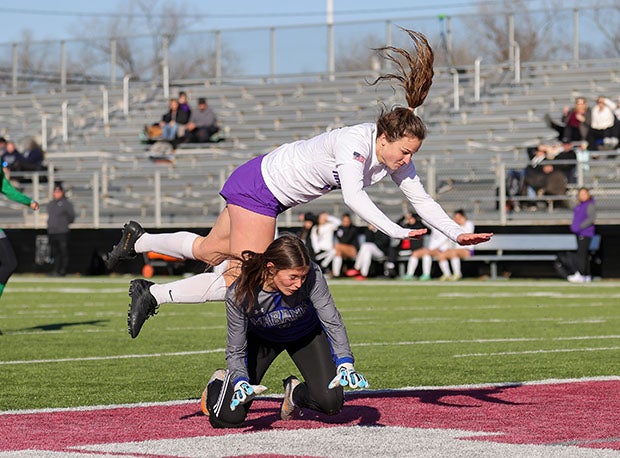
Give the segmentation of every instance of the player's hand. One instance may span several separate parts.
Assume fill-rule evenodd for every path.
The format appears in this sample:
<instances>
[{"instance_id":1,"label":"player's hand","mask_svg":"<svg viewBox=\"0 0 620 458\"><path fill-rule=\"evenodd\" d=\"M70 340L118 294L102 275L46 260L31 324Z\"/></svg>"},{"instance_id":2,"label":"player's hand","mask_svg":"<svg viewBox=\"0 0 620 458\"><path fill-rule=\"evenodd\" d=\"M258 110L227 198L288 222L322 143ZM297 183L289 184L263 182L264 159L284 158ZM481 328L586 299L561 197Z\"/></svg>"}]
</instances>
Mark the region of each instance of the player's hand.
<instances>
[{"instance_id":1,"label":"player's hand","mask_svg":"<svg viewBox=\"0 0 620 458\"><path fill-rule=\"evenodd\" d=\"M235 384L233 396L232 401L230 405L231 410L234 411L239 405L244 404L252 400L256 396L266 391L268 387L261 385L250 385L246 380L241 380Z\"/></svg>"},{"instance_id":2,"label":"player's hand","mask_svg":"<svg viewBox=\"0 0 620 458\"><path fill-rule=\"evenodd\" d=\"M463 246L470 245L474 245L488 241L489 241L494 234L492 233L466 233L458 235L457 239L458 244Z\"/></svg>"},{"instance_id":3,"label":"player's hand","mask_svg":"<svg viewBox=\"0 0 620 458\"><path fill-rule=\"evenodd\" d=\"M429 231L426 229L417 229L415 230L410 230L409 234L408 235L409 238L418 239L419 239Z\"/></svg>"},{"instance_id":4,"label":"player's hand","mask_svg":"<svg viewBox=\"0 0 620 458\"><path fill-rule=\"evenodd\" d=\"M38 202L33 200L34 201L31 201L30 205L29 205L31 209L35 211L39 209L39 204Z\"/></svg>"},{"instance_id":5,"label":"player's hand","mask_svg":"<svg viewBox=\"0 0 620 458\"><path fill-rule=\"evenodd\" d=\"M356 371L352 363L343 363L338 366L336 375L329 384L327 388L332 389L340 386L344 387L348 386L353 389L360 388L365 388L369 387L369 383L364 376Z\"/></svg>"}]
</instances>

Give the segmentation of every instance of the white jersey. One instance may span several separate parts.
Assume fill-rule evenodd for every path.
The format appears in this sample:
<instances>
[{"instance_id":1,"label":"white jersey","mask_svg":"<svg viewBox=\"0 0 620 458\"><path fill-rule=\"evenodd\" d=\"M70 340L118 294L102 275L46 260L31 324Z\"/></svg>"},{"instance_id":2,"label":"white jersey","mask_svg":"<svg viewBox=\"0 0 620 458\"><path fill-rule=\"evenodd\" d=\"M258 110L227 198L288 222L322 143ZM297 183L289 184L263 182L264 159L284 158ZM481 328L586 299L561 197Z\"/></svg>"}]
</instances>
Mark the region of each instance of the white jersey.
<instances>
[{"instance_id":1,"label":"white jersey","mask_svg":"<svg viewBox=\"0 0 620 458\"><path fill-rule=\"evenodd\" d=\"M335 240L335 233L340 225L342 220L329 214L327 221L323 224L315 224L311 229L310 236L312 247L315 253L327 252L333 249Z\"/></svg>"},{"instance_id":2,"label":"white jersey","mask_svg":"<svg viewBox=\"0 0 620 458\"><path fill-rule=\"evenodd\" d=\"M426 192L417 175L412 161L394 172L379 162L376 156L376 123L365 123L333 130L308 139L282 145L264 157L260 168L266 185L279 202L288 207L311 201L335 189L342 189L344 203L355 213L363 219L391 237L400 239L408 237L410 229L404 228L391 221L371 200L364 189L378 182L386 176L391 175L393 181L397 184L421 218L430 226L442 232L453 241L464 232Z\"/></svg>"}]
</instances>

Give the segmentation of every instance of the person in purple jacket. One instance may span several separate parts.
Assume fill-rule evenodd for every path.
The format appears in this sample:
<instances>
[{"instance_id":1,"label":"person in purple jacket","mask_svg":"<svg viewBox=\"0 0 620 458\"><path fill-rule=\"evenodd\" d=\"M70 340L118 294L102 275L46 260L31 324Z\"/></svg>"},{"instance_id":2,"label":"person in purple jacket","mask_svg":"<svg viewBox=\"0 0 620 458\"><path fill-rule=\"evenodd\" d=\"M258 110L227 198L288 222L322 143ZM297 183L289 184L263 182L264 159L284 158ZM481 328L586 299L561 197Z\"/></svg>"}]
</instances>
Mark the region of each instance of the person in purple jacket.
<instances>
[{"instance_id":1,"label":"person in purple jacket","mask_svg":"<svg viewBox=\"0 0 620 458\"><path fill-rule=\"evenodd\" d=\"M574 274L567 276L567 280L574 283L583 283L591 281L589 256L589 249L591 241L595 234L595 223L596 213L594 200L587 188L583 187L578 190L578 204L573 211L573 219L569 229L577 236L578 249L574 257Z\"/></svg>"},{"instance_id":2,"label":"person in purple jacket","mask_svg":"<svg viewBox=\"0 0 620 458\"><path fill-rule=\"evenodd\" d=\"M280 412L281 419L287 420L293 417L297 409L306 408L330 415L338 413L344 404L343 387L368 388L368 381L353 368L354 361L345 327L331 295L320 267L311 260L305 244L295 235L285 234L273 241L263 254L247 250L235 258L241 262L240 275L226 292L227 332L226 359L228 368L215 370L203 393L201 408L214 428L241 427L255 396L268 389L260 383L269 366L283 351L287 352L304 377L303 381L292 375L283 380L285 393Z\"/></svg>"}]
</instances>

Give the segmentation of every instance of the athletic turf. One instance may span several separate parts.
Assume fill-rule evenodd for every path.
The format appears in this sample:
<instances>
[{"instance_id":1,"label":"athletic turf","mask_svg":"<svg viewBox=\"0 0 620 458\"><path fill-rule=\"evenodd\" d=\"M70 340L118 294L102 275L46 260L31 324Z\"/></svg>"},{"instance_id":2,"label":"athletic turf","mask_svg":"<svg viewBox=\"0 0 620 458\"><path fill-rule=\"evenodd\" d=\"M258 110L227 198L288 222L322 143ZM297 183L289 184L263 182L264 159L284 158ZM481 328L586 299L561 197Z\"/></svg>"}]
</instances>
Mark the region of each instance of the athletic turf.
<instances>
[{"instance_id":1,"label":"athletic turf","mask_svg":"<svg viewBox=\"0 0 620 458\"><path fill-rule=\"evenodd\" d=\"M368 378L372 389L530 381L620 375L620 282L602 281L583 286L557 281L469 281L456 283L379 281L357 282L345 280L332 282L332 291L345 322L356 359L356 368ZM39 277L13 276L0 302L0 411L26 409L197 399L214 369L224 366L225 320L223 304L163 305L158 315L148 320L137 339L131 340L126 330L129 278L105 277L50 279ZM269 370L264 383L272 394L282 393L281 378L298 373L285 354ZM160 276L158 282L171 280Z\"/></svg>"}]
</instances>

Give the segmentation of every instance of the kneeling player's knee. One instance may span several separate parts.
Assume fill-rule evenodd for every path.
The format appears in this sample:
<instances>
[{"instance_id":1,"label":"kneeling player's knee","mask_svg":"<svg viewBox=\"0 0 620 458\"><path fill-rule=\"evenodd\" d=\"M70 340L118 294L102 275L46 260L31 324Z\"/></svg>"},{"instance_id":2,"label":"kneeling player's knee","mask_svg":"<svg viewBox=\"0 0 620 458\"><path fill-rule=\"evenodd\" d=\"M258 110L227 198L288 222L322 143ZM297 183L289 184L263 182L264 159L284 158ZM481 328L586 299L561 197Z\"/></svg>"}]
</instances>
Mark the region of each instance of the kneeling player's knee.
<instances>
[{"instance_id":1,"label":"kneeling player's knee","mask_svg":"<svg viewBox=\"0 0 620 458\"><path fill-rule=\"evenodd\" d=\"M332 391L330 394L318 400L320 407L322 412L328 415L333 415L338 414L341 410L343 406L344 402L344 396L340 393Z\"/></svg>"},{"instance_id":2,"label":"kneeling player's knee","mask_svg":"<svg viewBox=\"0 0 620 458\"><path fill-rule=\"evenodd\" d=\"M239 428L243 427L243 421L236 421L230 422L214 416L210 414L209 419L210 424L214 428Z\"/></svg>"}]
</instances>

